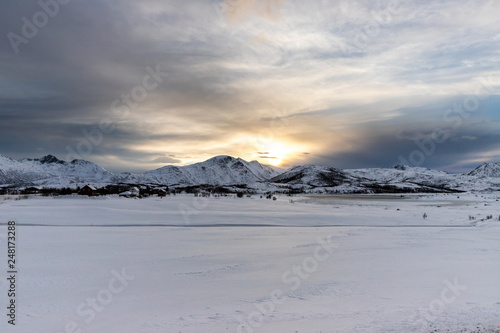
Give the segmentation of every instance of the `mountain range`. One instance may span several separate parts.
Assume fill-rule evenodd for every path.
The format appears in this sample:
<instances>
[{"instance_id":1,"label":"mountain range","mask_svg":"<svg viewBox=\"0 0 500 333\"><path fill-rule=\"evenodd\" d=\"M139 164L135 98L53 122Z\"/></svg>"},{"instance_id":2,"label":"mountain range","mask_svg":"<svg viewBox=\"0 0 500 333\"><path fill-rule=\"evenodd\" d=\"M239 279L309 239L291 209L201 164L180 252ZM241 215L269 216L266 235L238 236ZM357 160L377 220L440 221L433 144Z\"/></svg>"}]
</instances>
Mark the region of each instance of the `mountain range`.
<instances>
[{"instance_id":1,"label":"mountain range","mask_svg":"<svg viewBox=\"0 0 500 333\"><path fill-rule=\"evenodd\" d=\"M429 192L484 191L500 190L500 163L486 163L469 172L461 174L454 174L418 167L399 165L392 168L342 169L315 165L296 166L286 170L252 161L248 162L242 159L229 156L217 156L203 162L185 166L168 166L141 173L111 173L97 164L83 160L63 161L52 155L48 155L38 159L27 159L16 160L0 155L0 187L21 187L34 186L57 187L74 187L90 184L97 186L122 183L133 184L166 185L170 187L182 187L202 185L245 187L257 191L279 191L301 193L384 193Z\"/></svg>"}]
</instances>

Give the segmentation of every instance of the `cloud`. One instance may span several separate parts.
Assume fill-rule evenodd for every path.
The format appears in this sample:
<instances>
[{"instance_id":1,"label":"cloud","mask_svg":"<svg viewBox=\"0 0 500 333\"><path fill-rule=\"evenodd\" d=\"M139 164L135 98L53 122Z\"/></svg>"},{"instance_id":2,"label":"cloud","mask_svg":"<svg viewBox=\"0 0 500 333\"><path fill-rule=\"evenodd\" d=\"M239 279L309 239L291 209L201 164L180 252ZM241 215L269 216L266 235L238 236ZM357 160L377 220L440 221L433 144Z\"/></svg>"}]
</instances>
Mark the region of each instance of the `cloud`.
<instances>
[{"instance_id":1,"label":"cloud","mask_svg":"<svg viewBox=\"0 0 500 333\"><path fill-rule=\"evenodd\" d=\"M171 157L165 156L163 156L161 157L156 158L151 162L156 163L163 163L176 164L181 163L181 160L176 159Z\"/></svg>"},{"instance_id":2,"label":"cloud","mask_svg":"<svg viewBox=\"0 0 500 333\"><path fill-rule=\"evenodd\" d=\"M342 145L324 143L320 154L316 153L307 158L314 163L325 164L340 168L351 168L386 167L403 163L432 168L453 172L463 172L485 161L491 162L500 161L500 153L496 143L500 138L500 131L496 122L480 120L492 111L489 106L494 105L500 101L499 97L491 97L490 105L486 105L484 111L463 120L462 126L456 127L441 118L441 114L428 115L424 113L419 120L419 114L407 109L405 114L387 121L376 121L364 124L358 128L356 135L346 135L346 139L341 141ZM436 131L445 135L435 136ZM432 122L424 122L432 118ZM432 109L429 105L425 109Z\"/></svg>"},{"instance_id":3,"label":"cloud","mask_svg":"<svg viewBox=\"0 0 500 333\"><path fill-rule=\"evenodd\" d=\"M89 0L84 3L72 1L60 8L60 12L15 54L7 37L0 40L0 153L16 158L39 157L40 150L65 157L68 144L74 148L86 138L82 131L94 128L104 119L110 119L116 128L85 158L99 163L111 170L125 170L130 166L137 170L157 167L155 159L168 156L182 164L196 162L215 155L228 154L250 159L258 157L254 152L270 150L260 139L263 135L277 144L283 144L289 153L284 160L289 165L314 162L345 167L368 166L389 166L396 163L398 154L409 154L415 147L414 140L432 137L432 129L443 125L442 112L473 94L478 83L486 79L491 89L500 87L500 24L497 19L500 3L491 1L400 1L399 10L387 17L390 1L351 1L245 0L211 1L154 0L118 2ZM482 100L480 110L463 121L464 125L426 161L426 165L456 169L473 161L496 159L496 148L488 141L497 139L492 121L498 121L498 93L494 92L490 99ZM159 64L169 75L123 118L113 111L112 105L142 84L148 68ZM35 2L6 3L0 13L0 32L22 34L23 16L29 19L42 8ZM218 8L227 8L221 25Z\"/></svg>"},{"instance_id":4,"label":"cloud","mask_svg":"<svg viewBox=\"0 0 500 333\"><path fill-rule=\"evenodd\" d=\"M285 2L285 0L224 0L221 4L222 8L224 8L225 15L229 23L236 23L254 15L257 15L265 18L269 20L276 20L282 17L280 11L281 7Z\"/></svg>"}]
</instances>

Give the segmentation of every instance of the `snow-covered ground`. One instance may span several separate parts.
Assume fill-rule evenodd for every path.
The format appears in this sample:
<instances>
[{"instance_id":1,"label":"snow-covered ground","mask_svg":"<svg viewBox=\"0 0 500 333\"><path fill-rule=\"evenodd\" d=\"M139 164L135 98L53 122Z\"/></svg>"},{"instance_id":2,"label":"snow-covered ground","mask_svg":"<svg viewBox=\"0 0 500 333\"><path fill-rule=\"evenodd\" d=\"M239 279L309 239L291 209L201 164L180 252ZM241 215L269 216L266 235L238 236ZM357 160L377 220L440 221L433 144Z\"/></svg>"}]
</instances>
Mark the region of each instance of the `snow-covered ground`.
<instances>
[{"instance_id":1,"label":"snow-covered ground","mask_svg":"<svg viewBox=\"0 0 500 333\"><path fill-rule=\"evenodd\" d=\"M147 199L66 197L0 201L0 241L5 263L1 268L2 275L6 272L6 221L15 220L18 224L18 317L16 326L7 325L5 313L0 323L0 332L300 332L498 332L500 325L500 211L499 193L487 194L378 196L280 197L275 201L252 197L197 198L186 195ZM1 278L1 295L7 294L7 281ZM2 296L1 307L6 314L6 298ZM491 214L495 218L481 221Z\"/></svg>"}]
</instances>

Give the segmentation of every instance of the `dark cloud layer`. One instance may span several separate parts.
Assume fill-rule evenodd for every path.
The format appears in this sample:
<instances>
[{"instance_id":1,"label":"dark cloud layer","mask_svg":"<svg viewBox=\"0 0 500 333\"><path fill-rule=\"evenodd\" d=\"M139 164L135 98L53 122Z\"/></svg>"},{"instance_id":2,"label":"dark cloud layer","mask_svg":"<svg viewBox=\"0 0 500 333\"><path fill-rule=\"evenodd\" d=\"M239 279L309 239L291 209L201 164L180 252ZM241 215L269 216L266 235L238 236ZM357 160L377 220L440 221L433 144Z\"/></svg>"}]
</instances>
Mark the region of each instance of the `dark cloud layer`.
<instances>
[{"instance_id":1,"label":"dark cloud layer","mask_svg":"<svg viewBox=\"0 0 500 333\"><path fill-rule=\"evenodd\" d=\"M431 2L401 1L391 7L391 1L319 1L301 2L297 0L185 1L176 0L160 1L35 0L18 2L5 1L0 6L0 154L15 158L36 157L50 153L65 159L73 151L112 170L145 170L168 164L187 164L219 154L228 154L267 162L280 160L286 166L301 163L320 163L343 168L389 166L399 163L399 155L409 158L414 150L422 149L414 142L432 138L434 129L443 128L450 137L421 162L423 166L459 171L483 162L500 160L498 143L499 34L500 26L496 17L500 4L488 1ZM446 110L465 103L473 112Z\"/></svg>"}]
</instances>

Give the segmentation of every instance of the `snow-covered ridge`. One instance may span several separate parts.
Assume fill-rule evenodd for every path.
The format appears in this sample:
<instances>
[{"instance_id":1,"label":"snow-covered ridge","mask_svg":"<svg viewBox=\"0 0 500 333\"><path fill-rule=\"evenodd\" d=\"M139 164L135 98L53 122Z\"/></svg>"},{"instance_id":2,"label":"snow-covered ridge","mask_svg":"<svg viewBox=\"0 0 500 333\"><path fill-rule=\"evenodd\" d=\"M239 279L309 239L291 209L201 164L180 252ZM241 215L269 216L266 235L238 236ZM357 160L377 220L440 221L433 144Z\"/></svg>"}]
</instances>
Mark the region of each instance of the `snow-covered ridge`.
<instances>
[{"instance_id":1,"label":"snow-covered ridge","mask_svg":"<svg viewBox=\"0 0 500 333\"><path fill-rule=\"evenodd\" d=\"M27 184L40 181L47 183L63 185L69 181L76 182L99 182L108 180L112 174L98 165L94 163L82 160L74 160L71 162L65 162L52 155L48 155L38 159L22 159L18 161L0 155L0 184Z\"/></svg>"},{"instance_id":2,"label":"snow-covered ridge","mask_svg":"<svg viewBox=\"0 0 500 333\"><path fill-rule=\"evenodd\" d=\"M500 177L500 163L484 163L475 169L466 174L470 176L483 177Z\"/></svg>"},{"instance_id":3,"label":"snow-covered ridge","mask_svg":"<svg viewBox=\"0 0 500 333\"><path fill-rule=\"evenodd\" d=\"M114 174L94 163L82 160L74 160L70 162L63 161L52 155L48 155L38 159L22 159L18 161L0 155L0 185L22 185L69 186L73 184L88 183L96 184L131 183L146 183L172 185L243 185L247 185L266 181L282 172L279 168L261 164L256 161L248 162L242 159L229 156L217 156L203 162L181 167L167 166L154 170L141 173L120 173Z\"/></svg>"},{"instance_id":4,"label":"snow-covered ridge","mask_svg":"<svg viewBox=\"0 0 500 333\"><path fill-rule=\"evenodd\" d=\"M498 169L493 169L489 163L486 168L489 172L475 172L484 169L484 165L467 174L450 174L445 172L426 168L397 165L392 168L345 169L341 170L329 167L311 165L294 167L272 179L271 182L287 185L298 192L323 193L371 193L426 192L483 191L500 190L500 163L494 164Z\"/></svg>"},{"instance_id":5,"label":"snow-covered ridge","mask_svg":"<svg viewBox=\"0 0 500 333\"><path fill-rule=\"evenodd\" d=\"M342 170L330 167L311 165L304 166L296 166L281 174L273 178L271 181L277 183L284 183L292 185L307 185L315 187L334 187L353 180L351 176Z\"/></svg>"},{"instance_id":6,"label":"snow-covered ridge","mask_svg":"<svg viewBox=\"0 0 500 333\"><path fill-rule=\"evenodd\" d=\"M76 186L86 184L102 185L119 183L138 184L153 184L173 186L193 186L202 185L225 186L243 185L259 191L276 190L312 193L362 193L411 192L482 191L500 190L500 163L486 163L467 173L461 174L453 174L425 168L400 165L391 168L341 169L315 165L296 166L285 171L281 169L254 161L248 162L242 159L224 155L214 157L206 161L186 166L167 166L142 173L120 173L114 174L94 163L82 160L64 161L52 155L48 155L38 159L22 159L18 161L0 155L0 185L27 186L35 185L57 187Z\"/></svg>"},{"instance_id":7,"label":"snow-covered ridge","mask_svg":"<svg viewBox=\"0 0 500 333\"><path fill-rule=\"evenodd\" d=\"M253 184L257 182L264 182L280 173L279 169L274 168L270 166L263 165L256 161L248 162L242 159L224 155L214 157L204 162L181 167L171 166L167 166L151 171L149 171L135 176L144 179L146 182L166 184L197 185L205 184L212 185L224 185Z\"/></svg>"}]
</instances>

